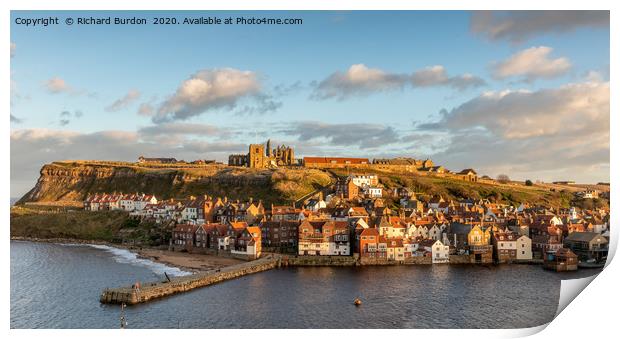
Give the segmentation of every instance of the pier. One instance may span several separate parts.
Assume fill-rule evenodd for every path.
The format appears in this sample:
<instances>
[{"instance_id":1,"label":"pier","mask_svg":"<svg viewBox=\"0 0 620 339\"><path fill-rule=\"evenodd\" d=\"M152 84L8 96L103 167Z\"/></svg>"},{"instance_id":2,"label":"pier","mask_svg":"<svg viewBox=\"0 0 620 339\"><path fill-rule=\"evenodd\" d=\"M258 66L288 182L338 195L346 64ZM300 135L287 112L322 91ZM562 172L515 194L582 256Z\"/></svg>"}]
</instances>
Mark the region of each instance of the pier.
<instances>
[{"instance_id":1,"label":"pier","mask_svg":"<svg viewBox=\"0 0 620 339\"><path fill-rule=\"evenodd\" d=\"M140 288L126 287L106 289L101 293L100 302L107 304L123 304L132 305L147 302L154 299L160 298L206 286L250 274L264 271L272 269L276 267L280 264L280 256L269 255L267 257L244 263L206 272L197 273L189 276L175 277L165 281L148 283L143 284Z\"/></svg>"}]
</instances>

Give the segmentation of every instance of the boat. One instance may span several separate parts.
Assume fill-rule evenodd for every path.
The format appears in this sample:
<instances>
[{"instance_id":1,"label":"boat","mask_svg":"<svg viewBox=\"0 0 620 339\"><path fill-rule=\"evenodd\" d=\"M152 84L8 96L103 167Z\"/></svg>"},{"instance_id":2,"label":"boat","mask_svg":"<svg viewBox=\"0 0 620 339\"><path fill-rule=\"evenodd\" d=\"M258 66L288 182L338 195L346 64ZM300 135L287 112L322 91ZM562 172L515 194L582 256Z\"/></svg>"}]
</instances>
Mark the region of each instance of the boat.
<instances>
[{"instance_id":1,"label":"boat","mask_svg":"<svg viewBox=\"0 0 620 339\"><path fill-rule=\"evenodd\" d=\"M597 262L596 259L589 259L585 261L579 261L578 266L580 268L603 268L605 265L605 261Z\"/></svg>"},{"instance_id":2,"label":"boat","mask_svg":"<svg viewBox=\"0 0 620 339\"><path fill-rule=\"evenodd\" d=\"M360 306L362 303L362 301L358 298L357 297L354 301L354 305L356 306Z\"/></svg>"}]
</instances>

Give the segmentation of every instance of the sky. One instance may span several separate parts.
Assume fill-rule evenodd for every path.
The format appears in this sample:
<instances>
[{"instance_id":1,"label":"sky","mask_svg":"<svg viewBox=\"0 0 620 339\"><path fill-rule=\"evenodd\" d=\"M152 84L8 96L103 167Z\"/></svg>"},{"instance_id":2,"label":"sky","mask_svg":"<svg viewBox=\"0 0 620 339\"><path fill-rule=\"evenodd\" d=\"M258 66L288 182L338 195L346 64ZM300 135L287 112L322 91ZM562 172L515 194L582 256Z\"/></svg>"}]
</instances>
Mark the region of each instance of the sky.
<instances>
[{"instance_id":1,"label":"sky","mask_svg":"<svg viewBox=\"0 0 620 339\"><path fill-rule=\"evenodd\" d=\"M21 196L35 185L41 165L57 160L92 159L135 161L139 155L187 160L210 159L226 162L230 153L245 153L250 142L292 145L297 156L338 156L378 158L402 156L431 160L453 171L469 168L493 177L504 173L517 180L571 180L590 183L609 182L609 40L609 11L484 12L454 11L333 11L299 12L241 11L233 12L211 11L171 12L11 11L11 197ZM304 23L295 25L153 25L154 17L196 18L213 17L301 18ZM148 25L65 25L68 17L76 20L83 17L146 18ZM17 22L50 16L59 18L59 25L29 27Z\"/></svg>"}]
</instances>

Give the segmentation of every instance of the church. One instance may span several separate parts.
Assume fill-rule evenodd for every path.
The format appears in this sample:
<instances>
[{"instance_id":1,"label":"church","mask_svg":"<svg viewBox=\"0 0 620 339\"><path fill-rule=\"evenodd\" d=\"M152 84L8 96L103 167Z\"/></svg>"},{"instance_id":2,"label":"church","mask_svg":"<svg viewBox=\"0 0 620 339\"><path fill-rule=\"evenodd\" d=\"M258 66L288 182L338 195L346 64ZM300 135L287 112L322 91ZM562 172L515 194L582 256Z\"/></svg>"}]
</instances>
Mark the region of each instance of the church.
<instances>
[{"instance_id":1,"label":"church","mask_svg":"<svg viewBox=\"0 0 620 339\"><path fill-rule=\"evenodd\" d=\"M249 145L249 150L247 154L230 154L228 164L230 166L240 166L254 168L272 168L282 166L288 166L295 165L294 150L290 146L281 145L274 148L271 147L271 141L267 140L266 144L253 144Z\"/></svg>"}]
</instances>

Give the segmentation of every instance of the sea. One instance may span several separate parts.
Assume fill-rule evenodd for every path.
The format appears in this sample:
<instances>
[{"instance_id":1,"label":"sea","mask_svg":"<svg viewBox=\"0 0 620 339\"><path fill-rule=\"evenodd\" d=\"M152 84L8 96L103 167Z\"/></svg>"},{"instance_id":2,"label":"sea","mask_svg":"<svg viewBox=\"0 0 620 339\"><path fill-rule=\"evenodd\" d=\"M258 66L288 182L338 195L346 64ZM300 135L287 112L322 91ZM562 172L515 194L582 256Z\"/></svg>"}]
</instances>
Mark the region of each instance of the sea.
<instances>
[{"instance_id":1,"label":"sea","mask_svg":"<svg viewBox=\"0 0 620 339\"><path fill-rule=\"evenodd\" d=\"M599 273L601 269L559 273L544 270L536 265L461 266L453 265L421 265L417 266L325 267L280 268L247 276L138 305L125 307L124 314L128 328L300 328L519 328L539 326L552 320L557 311L561 280L579 278ZM16 329L61 328L120 328L121 306L99 304L99 295L104 288L127 286L134 283L165 280L164 273L173 276L190 274L179 269L136 257L133 252L103 245L80 245L10 241L10 327ZM358 308L352 304L356 297L363 301Z\"/></svg>"}]
</instances>

